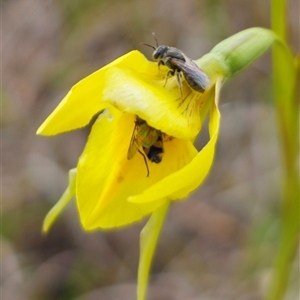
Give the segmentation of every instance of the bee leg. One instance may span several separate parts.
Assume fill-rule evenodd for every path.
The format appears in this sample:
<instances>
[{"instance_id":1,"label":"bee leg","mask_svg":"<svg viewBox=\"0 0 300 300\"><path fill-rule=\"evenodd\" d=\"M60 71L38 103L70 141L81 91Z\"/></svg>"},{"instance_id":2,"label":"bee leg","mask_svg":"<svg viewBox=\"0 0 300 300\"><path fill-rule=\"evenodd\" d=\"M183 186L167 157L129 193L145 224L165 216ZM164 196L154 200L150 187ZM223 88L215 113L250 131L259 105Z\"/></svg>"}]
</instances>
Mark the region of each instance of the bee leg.
<instances>
[{"instance_id":1,"label":"bee leg","mask_svg":"<svg viewBox=\"0 0 300 300\"><path fill-rule=\"evenodd\" d=\"M173 70L169 70L171 71L168 71L165 78L165 82L163 86L164 88L166 85L169 77L175 76L173 75L175 74Z\"/></svg>"},{"instance_id":2,"label":"bee leg","mask_svg":"<svg viewBox=\"0 0 300 300\"><path fill-rule=\"evenodd\" d=\"M161 60L159 61L158 62L158 68L160 72L160 65L165 65L165 63Z\"/></svg>"},{"instance_id":3,"label":"bee leg","mask_svg":"<svg viewBox=\"0 0 300 300\"><path fill-rule=\"evenodd\" d=\"M138 149L138 152L142 155L146 166L147 172L147 176L148 178L150 173L149 169L146 156L142 151Z\"/></svg>"},{"instance_id":4,"label":"bee leg","mask_svg":"<svg viewBox=\"0 0 300 300\"><path fill-rule=\"evenodd\" d=\"M158 73L160 73L160 65L165 65L165 63L161 60L159 61L158 62Z\"/></svg>"},{"instance_id":5,"label":"bee leg","mask_svg":"<svg viewBox=\"0 0 300 300\"><path fill-rule=\"evenodd\" d=\"M182 101L181 103L184 101L183 96L182 90L182 86L181 73L177 71L176 70L176 74L178 86L179 88Z\"/></svg>"}]
</instances>

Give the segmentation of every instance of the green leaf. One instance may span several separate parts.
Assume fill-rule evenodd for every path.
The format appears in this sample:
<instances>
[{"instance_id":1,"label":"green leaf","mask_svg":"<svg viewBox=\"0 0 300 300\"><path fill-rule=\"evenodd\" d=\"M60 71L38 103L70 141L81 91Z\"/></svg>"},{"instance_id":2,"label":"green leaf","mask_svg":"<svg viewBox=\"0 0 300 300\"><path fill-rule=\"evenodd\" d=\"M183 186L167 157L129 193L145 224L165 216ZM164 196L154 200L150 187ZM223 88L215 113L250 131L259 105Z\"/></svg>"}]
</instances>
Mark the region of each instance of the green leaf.
<instances>
[{"instance_id":1,"label":"green leaf","mask_svg":"<svg viewBox=\"0 0 300 300\"><path fill-rule=\"evenodd\" d=\"M147 223L141 232L140 237L140 255L138 271L137 300L145 300L146 298L148 280L149 276L149 272L153 256L166 214L168 210L169 205L170 201L166 201L163 205L158 208L151 216Z\"/></svg>"},{"instance_id":2,"label":"green leaf","mask_svg":"<svg viewBox=\"0 0 300 300\"><path fill-rule=\"evenodd\" d=\"M44 233L48 233L50 230L52 226L75 195L76 185L76 179L77 169L71 169L69 172L69 184L67 188L62 196L50 211L49 211L44 220L42 230Z\"/></svg>"}]
</instances>

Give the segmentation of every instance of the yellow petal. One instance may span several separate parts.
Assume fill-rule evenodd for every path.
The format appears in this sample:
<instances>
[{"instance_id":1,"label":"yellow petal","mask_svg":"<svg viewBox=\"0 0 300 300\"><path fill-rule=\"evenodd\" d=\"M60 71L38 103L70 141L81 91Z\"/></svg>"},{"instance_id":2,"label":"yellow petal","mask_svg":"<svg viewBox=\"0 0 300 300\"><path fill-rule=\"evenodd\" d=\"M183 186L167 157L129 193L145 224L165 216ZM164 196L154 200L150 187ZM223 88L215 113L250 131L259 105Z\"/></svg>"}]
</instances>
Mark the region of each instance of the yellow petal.
<instances>
[{"instance_id":1,"label":"yellow petal","mask_svg":"<svg viewBox=\"0 0 300 300\"><path fill-rule=\"evenodd\" d=\"M133 51L121 57L83 79L73 86L69 92L56 108L38 129L36 134L47 135L52 135L71 130L80 128L87 125L91 121L92 116L104 109L108 104L102 102L102 95L105 83L106 71L115 65L121 64L125 65L131 65L135 59L137 51ZM117 88L115 84L111 88Z\"/></svg>"},{"instance_id":2,"label":"yellow petal","mask_svg":"<svg viewBox=\"0 0 300 300\"><path fill-rule=\"evenodd\" d=\"M142 155L137 152L133 158L128 161L127 154L134 127L134 115L126 113L121 114L118 110L111 108L109 113L102 114L93 126L88 142L84 151L80 158L78 166L77 189L77 200L81 221L85 230L91 230L97 228L110 228L125 225L139 220L144 216L150 213L166 201L162 199L145 204L128 203L127 198L132 195L139 193L169 174L178 170L191 161L197 152L191 142L178 139L174 139L165 143L165 152L162 162L158 164L148 162L150 174L147 178L147 169Z\"/></svg>"},{"instance_id":3,"label":"yellow petal","mask_svg":"<svg viewBox=\"0 0 300 300\"><path fill-rule=\"evenodd\" d=\"M79 128L88 124L93 115L111 105L123 111L138 115L147 121L149 125L175 137L186 139L194 138L200 130L202 121L200 118L199 111L204 104L207 98L206 91L204 94L198 93L190 89L183 77L182 96L175 75L166 81L166 76L169 68L162 66L159 71L157 63L149 62L139 51L132 51L90 75L74 85L67 95L53 112L40 127L36 133L46 135L54 135L66 131Z\"/></svg>"},{"instance_id":4,"label":"yellow petal","mask_svg":"<svg viewBox=\"0 0 300 300\"><path fill-rule=\"evenodd\" d=\"M139 115L143 119L151 126L177 138L188 139L194 138L200 132L202 120L200 118L199 112L207 99L207 91L203 94L193 91L184 83L182 88L184 101L181 97L179 88L175 76L169 78L165 86L165 79L167 71L166 68L158 70L157 63L151 63L142 56L139 59L140 63L129 68L123 65L119 65L109 69L107 73L106 82L106 88L103 94L103 99L122 111L128 112ZM111 88L115 84L118 88Z\"/></svg>"},{"instance_id":5,"label":"yellow petal","mask_svg":"<svg viewBox=\"0 0 300 300\"><path fill-rule=\"evenodd\" d=\"M220 115L217 104L219 92L221 84L221 79L216 83L215 99L215 103L211 109L209 125L210 140L191 162L178 171L168 176L150 187L142 193L132 197L128 197L130 202L139 203L146 203L159 200L161 198L178 199L186 197L189 193L198 187L204 180L208 174L212 164L214 156L215 146L218 136L220 121Z\"/></svg>"}]
</instances>

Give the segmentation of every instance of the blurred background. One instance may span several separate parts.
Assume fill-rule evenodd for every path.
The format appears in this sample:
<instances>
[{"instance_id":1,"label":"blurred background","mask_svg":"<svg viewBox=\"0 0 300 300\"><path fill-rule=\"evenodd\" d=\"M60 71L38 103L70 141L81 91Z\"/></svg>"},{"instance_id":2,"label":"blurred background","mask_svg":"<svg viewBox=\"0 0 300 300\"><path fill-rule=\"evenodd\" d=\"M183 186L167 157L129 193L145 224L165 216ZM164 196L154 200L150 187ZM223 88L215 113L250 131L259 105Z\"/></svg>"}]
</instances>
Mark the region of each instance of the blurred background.
<instances>
[{"instance_id":1,"label":"blurred background","mask_svg":"<svg viewBox=\"0 0 300 300\"><path fill-rule=\"evenodd\" d=\"M172 0L131 0L127 1L109 0L3 0L1 5L2 15L2 168L1 186L2 192L2 265L1 280L3 300L95 300L135 300L140 231L146 220L120 230L84 233L79 222L75 202L70 205L47 236L42 235L41 226L44 217L66 188L68 170L74 167L86 141L89 128L48 138L34 135L38 127L77 81L132 49L139 49L151 60L152 49L140 46L140 42L154 43L151 33L155 31L160 43L178 47L193 59L199 58L222 40L239 31L253 26L270 27L270 1L251 0L192 0L188 1ZM224 86L221 95L222 126L214 166L205 184L186 201L175 203L170 209L154 260L149 291L149 300L257 300L262 299L272 268L279 233L281 157L277 135L276 122L272 102L271 75L271 57L269 52ZM299 1L290 0L288 10L288 39L294 53L299 52ZM299 262L295 262L286 299L298 299L297 267Z\"/></svg>"}]
</instances>

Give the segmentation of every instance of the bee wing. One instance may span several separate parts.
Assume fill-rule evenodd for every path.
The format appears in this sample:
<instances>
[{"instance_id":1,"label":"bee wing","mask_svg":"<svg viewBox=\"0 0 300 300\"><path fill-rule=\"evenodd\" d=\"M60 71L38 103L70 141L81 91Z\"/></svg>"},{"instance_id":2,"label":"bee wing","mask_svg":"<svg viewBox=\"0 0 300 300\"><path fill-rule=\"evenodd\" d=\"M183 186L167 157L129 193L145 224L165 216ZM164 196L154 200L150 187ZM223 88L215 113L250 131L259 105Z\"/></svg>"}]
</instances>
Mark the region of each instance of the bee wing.
<instances>
[{"instance_id":1,"label":"bee wing","mask_svg":"<svg viewBox=\"0 0 300 300\"><path fill-rule=\"evenodd\" d=\"M183 73L186 80L191 87L195 90L200 92L204 92L209 86L210 85L210 81L206 74L203 72L195 62L187 57L183 54L186 61L181 60L176 58L170 58L170 61L180 69Z\"/></svg>"},{"instance_id":2,"label":"bee wing","mask_svg":"<svg viewBox=\"0 0 300 300\"><path fill-rule=\"evenodd\" d=\"M137 138L138 131L138 127L139 126L135 125L130 142L127 154L127 159L129 160L133 158L133 157L136 153L138 149Z\"/></svg>"}]
</instances>

